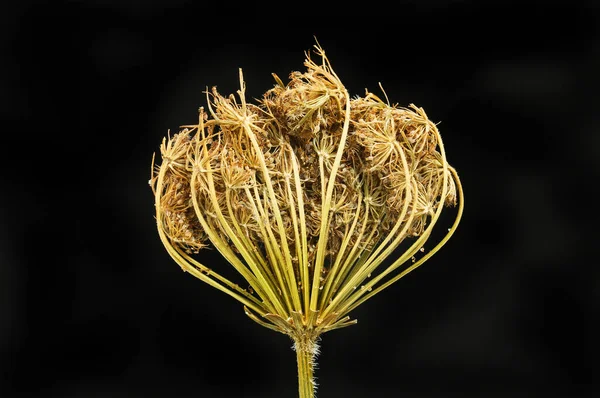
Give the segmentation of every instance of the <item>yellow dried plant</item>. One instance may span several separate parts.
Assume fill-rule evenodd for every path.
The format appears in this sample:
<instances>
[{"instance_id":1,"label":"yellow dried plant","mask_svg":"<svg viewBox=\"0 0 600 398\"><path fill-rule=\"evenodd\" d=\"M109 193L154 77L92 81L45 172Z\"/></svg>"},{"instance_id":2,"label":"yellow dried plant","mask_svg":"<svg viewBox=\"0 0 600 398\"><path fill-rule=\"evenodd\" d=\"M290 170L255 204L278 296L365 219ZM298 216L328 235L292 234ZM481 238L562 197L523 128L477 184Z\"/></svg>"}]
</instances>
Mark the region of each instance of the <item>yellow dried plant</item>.
<instances>
[{"instance_id":1,"label":"yellow dried plant","mask_svg":"<svg viewBox=\"0 0 600 398\"><path fill-rule=\"evenodd\" d=\"M322 60L316 64L306 52L305 72L293 72L287 85L274 74L275 84L255 105L246 101L244 76L239 71L240 89L236 95L223 96L214 88L207 92L207 110L200 108L198 124L181 126L179 133L164 138L160 149L161 163L152 162L151 185L154 195L158 234L168 253L182 269L239 301L249 317L260 325L288 335L293 341L297 357L300 398L314 397L315 390L313 373L320 334L357 323L349 317L351 311L425 262L445 244L458 226L463 210L463 194L458 174L448 163L439 131L421 108L411 105L407 108L393 105L368 91L363 97L351 97L331 66L322 48L316 44L314 53ZM243 278L246 288L199 261L199 251L208 246L215 248ZM444 207L458 205L454 222L438 243L427 243ZM399 257L386 261L393 253Z\"/></svg>"}]
</instances>

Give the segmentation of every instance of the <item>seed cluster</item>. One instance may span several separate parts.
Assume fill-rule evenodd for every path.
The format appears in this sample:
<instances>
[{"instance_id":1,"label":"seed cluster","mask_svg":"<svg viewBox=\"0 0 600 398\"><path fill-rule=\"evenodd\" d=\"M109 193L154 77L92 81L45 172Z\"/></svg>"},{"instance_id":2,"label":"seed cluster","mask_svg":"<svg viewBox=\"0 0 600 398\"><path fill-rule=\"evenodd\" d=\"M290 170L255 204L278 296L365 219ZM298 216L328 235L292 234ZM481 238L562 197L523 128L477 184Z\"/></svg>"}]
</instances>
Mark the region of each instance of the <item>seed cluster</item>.
<instances>
[{"instance_id":1,"label":"seed cluster","mask_svg":"<svg viewBox=\"0 0 600 398\"><path fill-rule=\"evenodd\" d=\"M406 239L416 241L401 263L420 252L442 207L456 205L460 193L458 177L446 160L438 130L422 109L413 105L407 108L391 105L368 91L364 97L350 98L321 49L316 48L323 61L317 65L307 53L305 73L292 72L287 86L275 75L276 84L255 104L247 103L244 96L244 83L240 73L242 87L237 96L222 96L215 88L208 93L208 110L201 109L198 125L182 126L178 133L164 140L161 149L162 163L154 167L151 183L156 199L158 227L171 253L179 263L185 262L207 275L213 274L190 257L206 246L215 246L250 284L251 289L245 290L217 275L221 285L230 287L227 292L261 315L275 314L293 325L293 314L301 313L307 316L296 320L306 328L310 312L321 312L314 322L323 324L326 314L336 314L327 325L333 325L401 264L382 270L377 268L388 255ZM380 276L356 291L377 270ZM272 321L280 332L284 327Z\"/></svg>"}]
</instances>

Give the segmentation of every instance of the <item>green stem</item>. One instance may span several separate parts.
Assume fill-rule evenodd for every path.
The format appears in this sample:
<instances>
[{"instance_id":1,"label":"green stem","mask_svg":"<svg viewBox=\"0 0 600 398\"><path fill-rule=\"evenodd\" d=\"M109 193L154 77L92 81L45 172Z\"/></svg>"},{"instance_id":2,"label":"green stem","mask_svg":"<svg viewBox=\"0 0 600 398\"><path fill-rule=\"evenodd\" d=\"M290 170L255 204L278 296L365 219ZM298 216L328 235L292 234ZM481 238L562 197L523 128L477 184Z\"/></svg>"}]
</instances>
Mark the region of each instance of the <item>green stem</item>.
<instances>
[{"instance_id":1,"label":"green stem","mask_svg":"<svg viewBox=\"0 0 600 398\"><path fill-rule=\"evenodd\" d=\"M297 359L298 373L299 398L314 398L315 396L314 368L316 355L318 347L316 343L312 340L304 338L305 339L295 339L295 343L294 348L296 352Z\"/></svg>"}]
</instances>

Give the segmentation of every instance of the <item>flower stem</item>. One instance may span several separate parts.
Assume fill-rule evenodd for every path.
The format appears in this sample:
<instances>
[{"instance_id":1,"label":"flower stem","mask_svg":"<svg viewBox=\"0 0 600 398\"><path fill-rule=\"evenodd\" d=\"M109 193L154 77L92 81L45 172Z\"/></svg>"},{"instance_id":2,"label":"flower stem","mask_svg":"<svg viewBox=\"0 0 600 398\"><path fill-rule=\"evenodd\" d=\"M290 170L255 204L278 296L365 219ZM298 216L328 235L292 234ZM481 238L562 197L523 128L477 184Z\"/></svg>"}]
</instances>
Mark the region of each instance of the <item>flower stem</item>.
<instances>
[{"instance_id":1,"label":"flower stem","mask_svg":"<svg viewBox=\"0 0 600 398\"><path fill-rule=\"evenodd\" d=\"M294 349L295 349L297 358L298 374L299 398L314 398L315 394L315 384L313 370L314 372L315 359L318 347L315 341L295 340Z\"/></svg>"}]
</instances>

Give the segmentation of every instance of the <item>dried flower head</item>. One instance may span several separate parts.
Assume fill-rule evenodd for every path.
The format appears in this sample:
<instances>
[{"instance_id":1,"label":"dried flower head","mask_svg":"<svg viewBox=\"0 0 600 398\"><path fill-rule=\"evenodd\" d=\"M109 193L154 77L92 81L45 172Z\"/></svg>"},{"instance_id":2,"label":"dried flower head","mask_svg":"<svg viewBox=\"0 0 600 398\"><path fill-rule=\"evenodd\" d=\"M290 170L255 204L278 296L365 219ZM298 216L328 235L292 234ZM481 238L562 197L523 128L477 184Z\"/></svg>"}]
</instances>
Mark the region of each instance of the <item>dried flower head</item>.
<instances>
[{"instance_id":1,"label":"dried flower head","mask_svg":"<svg viewBox=\"0 0 600 398\"><path fill-rule=\"evenodd\" d=\"M153 188L159 236L170 255L183 269L241 302L250 318L262 325L291 336L300 350L315 353L317 337L322 333L354 324L348 315L352 310L426 261L448 240L458 224L462 211L462 190L456 171L448 164L439 131L422 109L413 105L407 108L391 105L368 91L364 97L351 98L319 46L314 46L322 62L316 63L306 54L305 73L292 72L287 86L275 75L276 84L255 105L246 101L242 71L239 76L241 87L236 96L223 96L214 89L207 93L207 110L200 108L198 124L183 126L178 133L163 140L160 150L162 162L154 167L150 183ZM194 255L208 245L217 249L245 281L246 289L198 261ZM444 206L455 206L459 201L459 207L454 224L439 243L425 246ZM391 262L385 260L402 245L406 249Z\"/></svg>"}]
</instances>

